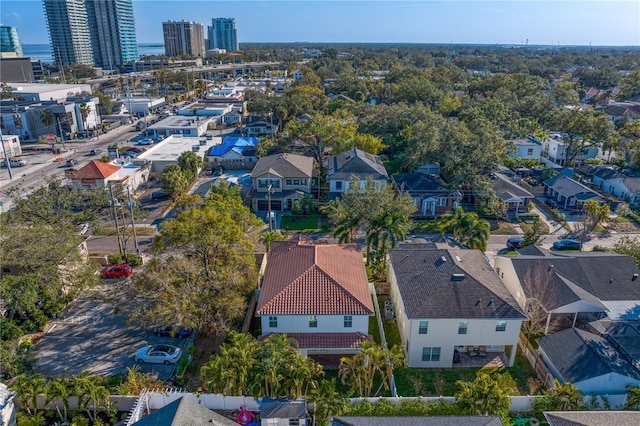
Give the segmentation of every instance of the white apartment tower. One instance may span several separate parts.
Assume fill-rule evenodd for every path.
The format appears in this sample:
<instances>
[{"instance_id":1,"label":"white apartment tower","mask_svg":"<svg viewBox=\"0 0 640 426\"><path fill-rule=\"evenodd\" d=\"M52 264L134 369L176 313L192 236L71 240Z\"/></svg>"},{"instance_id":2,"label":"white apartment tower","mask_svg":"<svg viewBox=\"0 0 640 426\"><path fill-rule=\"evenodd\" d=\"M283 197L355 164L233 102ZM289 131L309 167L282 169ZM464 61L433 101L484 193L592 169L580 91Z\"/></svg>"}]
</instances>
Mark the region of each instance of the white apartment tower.
<instances>
[{"instance_id":1,"label":"white apartment tower","mask_svg":"<svg viewBox=\"0 0 640 426\"><path fill-rule=\"evenodd\" d=\"M204 57L205 53L204 34L204 26L200 23L181 20L183 21L171 21L163 22L163 31L165 50L167 56L174 57L184 55L191 55L195 57Z\"/></svg>"}]
</instances>

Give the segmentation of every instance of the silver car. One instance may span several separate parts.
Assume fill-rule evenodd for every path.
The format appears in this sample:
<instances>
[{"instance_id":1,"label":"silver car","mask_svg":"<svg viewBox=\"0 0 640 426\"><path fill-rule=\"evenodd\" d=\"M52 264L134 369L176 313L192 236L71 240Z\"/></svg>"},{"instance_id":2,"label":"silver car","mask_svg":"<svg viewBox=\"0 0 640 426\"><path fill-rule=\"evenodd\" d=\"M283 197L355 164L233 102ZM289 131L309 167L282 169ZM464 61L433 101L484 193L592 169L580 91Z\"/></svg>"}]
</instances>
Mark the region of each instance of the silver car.
<instances>
[{"instance_id":1,"label":"silver car","mask_svg":"<svg viewBox=\"0 0 640 426\"><path fill-rule=\"evenodd\" d=\"M170 364L174 364L178 362L182 354L182 350L177 347L169 345L150 345L142 348L137 351L135 357L135 361L139 363Z\"/></svg>"}]
</instances>

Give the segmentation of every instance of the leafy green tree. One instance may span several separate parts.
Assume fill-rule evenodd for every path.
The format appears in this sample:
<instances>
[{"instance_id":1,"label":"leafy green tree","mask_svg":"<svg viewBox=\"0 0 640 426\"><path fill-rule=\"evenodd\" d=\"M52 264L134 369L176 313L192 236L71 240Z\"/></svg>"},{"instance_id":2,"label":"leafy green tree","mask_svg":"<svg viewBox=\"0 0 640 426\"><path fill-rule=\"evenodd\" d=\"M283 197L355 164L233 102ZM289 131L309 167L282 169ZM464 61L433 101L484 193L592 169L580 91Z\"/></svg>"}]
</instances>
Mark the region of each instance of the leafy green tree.
<instances>
[{"instance_id":1,"label":"leafy green tree","mask_svg":"<svg viewBox=\"0 0 640 426\"><path fill-rule=\"evenodd\" d=\"M610 205L605 203L601 205L597 202L592 200L588 200L583 204L584 218L581 220L580 241L583 245L589 234L593 232L598 225L610 217Z\"/></svg>"},{"instance_id":2,"label":"leafy green tree","mask_svg":"<svg viewBox=\"0 0 640 426\"><path fill-rule=\"evenodd\" d=\"M173 164L166 166L161 175L161 183L162 189L175 198L179 196L187 190L192 182L192 177L187 173L177 164Z\"/></svg>"},{"instance_id":3,"label":"leafy green tree","mask_svg":"<svg viewBox=\"0 0 640 426\"><path fill-rule=\"evenodd\" d=\"M495 415L500 416L504 423L508 425L508 420L509 416L508 411L511 405L510 395L513 389L510 383L510 376L507 374L492 375L480 373L473 382L457 381L460 390L455 394L456 400L455 404L460 407L464 414L471 415Z\"/></svg>"},{"instance_id":4,"label":"leafy green tree","mask_svg":"<svg viewBox=\"0 0 640 426\"><path fill-rule=\"evenodd\" d=\"M544 395L536 399L534 403L534 413L540 414L544 411L574 411L579 409L582 407L584 400L583 392L574 385L570 383L565 383L561 384L556 378L555 383L556 386L545 391Z\"/></svg>"},{"instance_id":5,"label":"leafy green tree","mask_svg":"<svg viewBox=\"0 0 640 426\"><path fill-rule=\"evenodd\" d=\"M48 128L53 124L53 114L50 109L45 108L40 111L40 120L44 125L47 129Z\"/></svg>"},{"instance_id":6,"label":"leafy green tree","mask_svg":"<svg viewBox=\"0 0 640 426\"><path fill-rule=\"evenodd\" d=\"M87 124L86 121L88 117L92 110L91 106L85 102L82 102L79 107L79 111L81 115L83 127L86 131Z\"/></svg>"},{"instance_id":7,"label":"leafy green tree","mask_svg":"<svg viewBox=\"0 0 640 426\"><path fill-rule=\"evenodd\" d=\"M53 403L61 422L68 422L68 414L70 409L69 404L69 400L73 394L73 390L70 381L67 377L58 377L51 380L44 389L44 393L46 397L46 401L45 405L48 406ZM60 403L62 406L62 412L60 409Z\"/></svg>"},{"instance_id":8,"label":"leafy green tree","mask_svg":"<svg viewBox=\"0 0 640 426\"><path fill-rule=\"evenodd\" d=\"M543 234L542 221L538 219L533 221L532 225L525 230L524 235L524 241L523 245L524 247L538 244Z\"/></svg>"},{"instance_id":9,"label":"leafy green tree","mask_svg":"<svg viewBox=\"0 0 640 426\"><path fill-rule=\"evenodd\" d=\"M564 133L563 140L565 144L566 156L566 164L570 166L573 165L577 157L580 156L588 141L593 140L597 141L608 140L613 129L613 125L606 114L589 108L562 108L554 111L550 124L557 130Z\"/></svg>"},{"instance_id":10,"label":"leafy green tree","mask_svg":"<svg viewBox=\"0 0 640 426\"><path fill-rule=\"evenodd\" d=\"M627 397L626 402L625 409L630 410L636 410L636 411L640 409L640 387L636 386L632 386L628 385L626 389L627 389Z\"/></svg>"},{"instance_id":11,"label":"leafy green tree","mask_svg":"<svg viewBox=\"0 0 640 426\"><path fill-rule=\"evenodd\" d=\"M447 214L442 217L439 223L439 227L442 233L452 233L455 239L462 244L470 248L485 251L487 246L488 241L490 234L490 226L487 221L479 219L475 212L464 212L463 208L459 206L455 211Z\"/></svg>"},{"instance_id":12,"label":"leafy green tree","mask_svg":"<svg viewBox=\"0 0 640 426\"><path fill-rule=\"evenodd\" d=\"M119 395L139 395L144 390L153 390L160 391L164 389L165 385L160 381L156 379L152 373L141 373L139 365L135 365L127 368L127 372L126 379L123 383L119 385L117 391Z\"/></svg>"},{"instance_id":13,"label":"leafy green tree","mask_svg":"<svg viewBox=\"0 0 640 426\"><path fill-rule=\"evenodd\" d=\"M640 266L640 240L636 237L632 238L628 236L624 236L614 244L613 250L615 253L627 255L633 258L635 263Z\"/></svg>"}]
</instances>

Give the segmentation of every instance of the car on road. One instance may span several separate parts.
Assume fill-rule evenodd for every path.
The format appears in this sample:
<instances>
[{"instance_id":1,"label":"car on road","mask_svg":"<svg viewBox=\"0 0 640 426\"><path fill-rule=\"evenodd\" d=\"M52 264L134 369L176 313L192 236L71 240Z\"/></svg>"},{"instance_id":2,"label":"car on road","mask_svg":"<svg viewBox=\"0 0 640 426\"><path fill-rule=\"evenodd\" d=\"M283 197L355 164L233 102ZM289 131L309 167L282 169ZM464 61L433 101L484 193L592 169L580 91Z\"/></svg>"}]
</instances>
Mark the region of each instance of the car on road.
<instances>
[{"instance_id":1,"label":"car on road","mask_svg":"<svg viewBox=\"0 0 640 426\"><path fill-rule=\"evenodd\" d=\"M102 153L102 149L98 148L94 149L93 148L90 152L90 155L97 155L101 153Z\"/></svg>"},{"instance_id":2,"label":"car on road","mask_svg":"<svg viewBox=\"0 0 640 426\"><path fill-rule=\"evenodd\" d=\"M130 276L133 271L130 265L124 264L117 264L119 265L108 266L103 268L100 272L101 278L125 278Z\"/></svg>"},{"instance_id":3,"label":"car on road","mask_svg":"<svg viewBox=\"0 0 640 426\"><path fill-rule=\"evenodd\" d=\"M562 239L562 240L554 242L551 249L560 251L561 250L577 250L577 251L581 250L581 245L579 241L568 239Z\"/></svg>"},{"instance_id":4,"label":"car on road","mask_svg":"<svg viewBox=\"0 0 640 426\"><path fill-rule=\"evenodd\" d=\"M10 167L22 167L27 165L27 161L26 160L16 159L9 159L9 163ZM7 167L6 161L2 161L1 164L2 167Z\"/></svg>"},{"instance_id":5,"label":"car on road","mask_svg":"<svg viewBox=\"0 0 640 426\"><path fill-rule=\"evenodd\" d=\"M66 162L66 166L68 167L72 167L78 164L78 161L74 159L68 159Z\"/></svg>"},{"instance_id":6,"label":"car on road","mask_svg":"<svg viewBox=\"0 0 640 426\"><path fill-rule=\"evenodd\" d=\"M151 195L151 200L161 200L170 198L170 195L163 191L154 191Z\"/></svg>"},{"instance_id":7,"label":"car on road","mask_svg":"<svg viewBox=\"0 0 640 426\"><path fill-rule=\"evenodd\" d=\"M139 363L170 364L174 364L178 362L182 354L182 350L177 347L169 345L149 345L143 347L136 352L135 357L135 361Z\"/></svg>"},{"instance_id":8,"label":"car on road","mask_svg":"<svg viewBox=\"0 0 640 426\"><path fill-rule=\"evenodd\" d=\"M174 325L164 325L166 326L161 326L154 329L154 334L157 336L172 337L183 338L187 338L191 336L193 332L193 328L185 328Z\"/></svg>"},{"instance_id":9,"label":"car on road","mask_svg":"<svg viewBox=\"0 0 640 426\"><path fill-rule=\"evenodd\" d=\"M138 144L139 145L145 146L146 145L150 145L154 144L155 141L152 139L143 139L139 141Z\"/></svg>"},{"instance_id":10,"label":"car on road","mask_svg":"<svg viewBox=\"0 0 640 426\"><path fill-rule=\"evenodd\" d=\"M514 237L516 238L512 238L508 239L506 244L509 249L514 250L518 249L522 247L525 241L525 239L521 237Z\"/></svg>"}]
</instances>

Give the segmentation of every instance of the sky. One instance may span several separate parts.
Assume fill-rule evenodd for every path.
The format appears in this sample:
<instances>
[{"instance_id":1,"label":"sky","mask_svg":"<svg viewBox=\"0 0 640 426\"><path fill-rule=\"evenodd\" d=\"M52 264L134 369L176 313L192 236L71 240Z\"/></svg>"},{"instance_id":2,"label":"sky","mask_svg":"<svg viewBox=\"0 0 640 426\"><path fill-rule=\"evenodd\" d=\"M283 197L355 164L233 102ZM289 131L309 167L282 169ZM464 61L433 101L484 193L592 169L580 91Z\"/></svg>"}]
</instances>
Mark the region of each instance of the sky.
<instances>
[{"instance_id":1,"label":"sky","mask_svg":"<svg viewBox=\"0 0 640 426\"><path fill-rule=\"evenodd\" d=\"M239 42L248 42L423 43L457 43L559 45L613 45L640 46L640 0L581 1L560 0L546 1L505 0L499 1L472 0L418 1L388 0L364 0L346 1L330 0L260 1L238 0L232 1L210 0L133 0L138 43L163 42L162 22L169 20L192 20L211 26L211 18L221 17L235 18ZM23 44L48 44L48 34L41 0L0 0L0 24L17 27Z\"/></svg>"}]
</instances>

